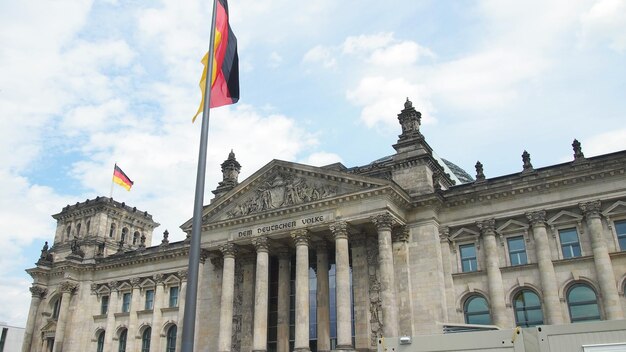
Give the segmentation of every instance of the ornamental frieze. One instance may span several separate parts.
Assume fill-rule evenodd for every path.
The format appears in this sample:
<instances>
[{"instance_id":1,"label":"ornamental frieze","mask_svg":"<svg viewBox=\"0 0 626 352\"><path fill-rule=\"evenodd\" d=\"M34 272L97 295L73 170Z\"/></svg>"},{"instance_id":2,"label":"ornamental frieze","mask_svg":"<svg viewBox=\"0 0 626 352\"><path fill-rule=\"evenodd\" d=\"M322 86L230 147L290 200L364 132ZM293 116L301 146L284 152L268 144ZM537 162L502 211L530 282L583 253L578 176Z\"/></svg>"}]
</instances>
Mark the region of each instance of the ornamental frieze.
<instances>
[{"instance_id":1,"label":"ornamental frieze","mask_svg":"<svg viewBox=\"0 0 626 352\"><path fill-rule=\"evenodd\" d=\"M338 187L320 182L316 182L300 177L286 173L276 173L257 189L252 196L244 200L238 204L231 210L227 212L227 218L233 218L284 207L306 203L334 196L338 194Z\"/></svg>"}]
</instances>

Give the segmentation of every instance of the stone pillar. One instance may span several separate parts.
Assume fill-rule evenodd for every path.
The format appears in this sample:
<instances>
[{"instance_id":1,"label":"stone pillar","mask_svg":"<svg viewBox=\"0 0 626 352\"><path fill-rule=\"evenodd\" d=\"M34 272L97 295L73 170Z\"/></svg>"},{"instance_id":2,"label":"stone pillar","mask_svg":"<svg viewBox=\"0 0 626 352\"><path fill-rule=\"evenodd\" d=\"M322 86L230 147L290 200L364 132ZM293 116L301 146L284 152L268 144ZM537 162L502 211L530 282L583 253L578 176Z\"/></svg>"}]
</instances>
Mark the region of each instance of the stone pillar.
<instances>
[{"instance_id":1,"label":"stone pillar","mask_svg":"<svg viewBox=\"0 0 626 352\"><path fill-rule=\"evenodd\" d=\"M183 328L186 293L187 284L188 269L178 270L177 275L180 280L180 285L178 305L178 313L177 330L176 351L180 351L182 347L182 334Z\"/></svg>"},{"instance_id":2,"label":"stone pillar","mask_svg":"<svg viewBox=\"0 0 626 352\"><path fill-rule=\"evenodd\" d=\"M164 276L161 272L153 275L153 279L155 282L155 290L153 306L153 310L152 325L151 324L152 331L150 341L150 349L154 351L162 351L160 344L161 340L161 334L162 314L161 309L163 306L165 297L164 282ZM106 334L109 335L109 329L107 324L107 330ZM107 341L111 338L108 336ZM111 351L106 349L105 349L105 351Z\"/></svg>"},{"instance_id":3,"label":"stone pillar","mask_svg":"<svg viewBox=\"0 0 626 352\"><path fill-rule=\"evenodd\" d=\"M22 347L22 352L30 352L31 350L32 341L36 319L38 314L39 307L42 299L47 295L47 291L44 287L33 285L30 289L32 295L27 322L25 329L23 342Z\"/></svg>"},{"instance_id":4,"label":"stone pillar","mask_svg":"<svg viewBox=\"0 0 626 352\"><path fill-rule=\"evenodd\" d=\"M444 312L444 322L457 323L462 323L456 319L457 315L455 309L455 295L454 286L452 278L452 256L450 248L449 233L449 227L442 227L439 234L442 257L442 264L444 279L446 303L446 309Z\"/></svg>"},{"instance_id":5,"label":"stone pillar","mask_svg":"<svg viewBox=\"0 0 626 352\"><path fill-rule=\"evenodd\" d=\"M532 227L532 232L535 245L535 249L540 278L542 289L543 302L545 307L546 316L545 323L553 325L563 323L563 316L560 303L556 276L551 256L551 251L545 222L546 220L546 211L526 212L526 216Z\"/></svg>"},{"instance_id":6,"label":"stone pillar","mask_svg":"<svg viewBox=\"0 0 626 352\"><path fill-rule=\"evenodd\" d=\"M291 267L290 262L290 256L288 248L283 247L277 250L278 260L278 275L277 320L277 352L289 352L289 341L290 307L290 271Z\"/></svg>"},{"instance_id":7,"label":"stone pillar","mask_svg":"<svg viewBox=\"0 0 626 352\"><path fill-rule=\"evenodd\" d=\"M119 282L117 281L112 281L108 284L110 291L110 296L108 308L107 313L107 320L105 334L105 341L103 350L106 352L113 351L113 341L115 325L115 318L114 314L117 313L117 309L119 309L119 290L118 292Z\"/></svg>"},{"instance_id":8,"label":"stone pillar","mask_svg":"<svg viewBox=\"0 0 626 352\"><path fill-rule=\"evenodd\" d=\"M392 244L391 231L393 220L392 216L388 213L383 213L372 217L371 219L378 231L378 246L379 252L378 256L380 285L381 285L380 296L382 302L383 320L383 336L386 338L396 338L399 336L398 323L398 309L395 288L395 279Z\"/></svg>"},{"instance_id":9,"label":"stone pillar","mask_svg":"<svg viewBox=\"0 0 626 352\"><path fill-rule=\"evenodd\" d=\"M394 255L396 284L399 316L399 336L411 336L413 329L413 318L411 281L408 245L409 237L409 230L405 225L396 230L392 237L393 243L393 249Z\"/></svg>"},{"instance_id":10,"label":"stone pillar","mask_svg":"<svg viewBox=\"0 0 626 352\"><path fill-rule=\"evenodd\" d=\"M508 322L502 281L502 277L499 264L499 256L498 249L495 237L495 219L487 219L489 220L480 221L476 223L481 232L483 240L483 244L485 249L485 264L487 273L489 298L491 307L491 312L494 324L502 328L508 327Z\"/></svg>"},{"instance_id":11,"label":"stone pillar","mask_svg":"<svg viewBox=\"0 0 626 352\"><path fill-rule=\"evenodd\" d=\"M367 260L366 233L359 233L351 236L350 240L352 257L352 269L353 267L352 277L354 296L355 343L355 348L359 350L371 349L370 342L371 329L370 322L369 276L369 269Z\"/></svg>"},{"instance_id":12,"label":"stone pillar","mask_svg":"<svg viewBox=\"0 0 626 352\"><path fill-rule=\"evenodd\" d=\"M617 289L614 271L603 231L603 228L600 216L600 209L601 205L600 201L592 201L585 203L580 203L579 206L584 214L590 234L595 267L606 317L607 320L614 320L623 319L623 314Z\"/></svg>"},{"instance_id":13,"label":"stone pillar","mask_svg":"<svg viewBox=\"0 0 626 352\"><path fill-rule=\"evenodd\" d=\"M309 344L309 277L308 273L309 269L309 232L305 229L293 231L291 235L295 243L296 249L296 275L295 314L295 333L294 352L300 352L310 351Z\"/></svg>"},{"instance_id":14,"label":"stone pillar","mask_svg":"<svg viewBox=\"0 0 626 352\"><path fill-rule=\"evenodd\" d=\"M226 352L231 351L232 337L232 327L233 309L234 291L235 269L235 259L236 249L234 243L227 243L227 244L220 246L224 259L223 264L222 287L220 310L220 325L218 337L218 352Z\"/></svg>"},{"instance_id":15,"label":"stone pillar","mask_svg":"<svg viewBox=\"0 0 626 352\"><path fill-rule=\"evenodd\" d=\"M129 319L127 339L127 351L131 351L140 350L140 346L137 348L135 347L136 341L140 344L142 340L138 340L134 336L138 335L137 328L137 311L142 309L139 309L140 303L140 278L135 277L130 279L130 282L132 286L131 303L129 313Z\"/></svg>"},{"instance_id":16,"label":"stone pillar","mask_svg":"<svg viewBox=\"0 0 626 352\"><path fill-rule=\"evenodd\" d=\"M241 332L241 352L248 352L252 351L253 341L253 325L255 301L255 266L256 258L252 255L245 255L241 260L243 271L242 313Z\"/></svg>"},{"instance_id":17,"label":"stone pillar","mask_svg":"<svg viewBox=\"0 0 626 352\"><path fill-rule=\"evenodd\" d=\"M258 237L251 240L256 249L257 255L256 266L255 299L253 335L253 352L259 352L267 351L267 332L268 310L269 302L268 298L269 264L269 247L267 237Z\"/></svg>"},{"instance_id":18,"label":"stone pillar","mask_svg":"<svg viewBox=\"0 0 626 352\"><path fill-rule=\"evenodd\" d=\"M330 318L329 295L329 267L328 248L326 242L323 240L316 243L315 247L316 251L317 285L317 352L330 351Z\"/></svg>"},{"instance_id":19,"label":"stone pillar","mask_svg":"<svg viewBox=\"0 0 626 352\"><path fill-rule=\"evenodd\" d=\"M329 226L335 238L336 288L337 334L337 350L353 350L352 341L351 306L349 257L347 222L343 221L337 221Z\"/></svg>"},{"instance_id":20,"label":"stone pillar","mask_svg":"<svg viewBox=\"0 0 626 352\"><path fill-rule=\"evenodd\" d=\"M62 352L63 350L64 337L69 311L70 300L73 293L78 287L77 283L69 281L65 281L60 284L60 290L62 293L61 304L58 318L56 328L55 336L55 340L53 348L53 352Z\"/></svg>"}]
</instances>

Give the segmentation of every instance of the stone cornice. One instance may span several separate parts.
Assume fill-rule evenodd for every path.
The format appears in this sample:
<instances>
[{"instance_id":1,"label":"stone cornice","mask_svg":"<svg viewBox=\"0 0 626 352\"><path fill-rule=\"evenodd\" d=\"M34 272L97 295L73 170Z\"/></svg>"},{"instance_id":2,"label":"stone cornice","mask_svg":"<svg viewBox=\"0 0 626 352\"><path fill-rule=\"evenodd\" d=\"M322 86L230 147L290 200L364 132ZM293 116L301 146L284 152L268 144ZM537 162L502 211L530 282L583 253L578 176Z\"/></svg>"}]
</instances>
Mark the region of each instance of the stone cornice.
<instances>
[{"instance_id":1,"label":"stone cornice","mask_svg":"<svg viewBox=\"0 0 626 352\"><path fill-rule=\"evenodd\" d=\"M63 208L61 212L52 216L55 219L59 221L66 220L71 220L100 212L106 210L108 214L117 217L134 222L140 223L141 225L153 228L158 226L159 224L153 221L152 216L147 212L142 212L135 207L131 207L107 197L97 197L97 198L90 200L89 199L82 203L78 202L74 205L69 205Z\"/></svg>"}]
</instances>

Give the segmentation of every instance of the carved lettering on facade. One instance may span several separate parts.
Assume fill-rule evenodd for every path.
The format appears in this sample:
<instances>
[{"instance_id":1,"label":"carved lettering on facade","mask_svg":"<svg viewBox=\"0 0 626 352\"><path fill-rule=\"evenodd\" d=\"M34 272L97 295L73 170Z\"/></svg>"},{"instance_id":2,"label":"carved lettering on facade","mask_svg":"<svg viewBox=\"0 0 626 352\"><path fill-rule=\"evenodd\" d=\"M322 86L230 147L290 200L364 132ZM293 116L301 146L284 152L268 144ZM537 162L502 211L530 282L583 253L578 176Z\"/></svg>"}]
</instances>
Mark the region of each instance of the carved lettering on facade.
<instances>
[{"instance_id":1,"label":"carved lettering on facade","mask_svg":"<svg viewBox=\"0 0 626 352\"><path fill-rule=\"evenodd\" d=\"M338 191L338 187L321 183L314 183L304 178L295 176L287 173L277 173L257 189L255 194L234 207L232 210L227 213L227 218L233 218L269 210L318 200L336 195Z\"/></svg>"}]
</instances>

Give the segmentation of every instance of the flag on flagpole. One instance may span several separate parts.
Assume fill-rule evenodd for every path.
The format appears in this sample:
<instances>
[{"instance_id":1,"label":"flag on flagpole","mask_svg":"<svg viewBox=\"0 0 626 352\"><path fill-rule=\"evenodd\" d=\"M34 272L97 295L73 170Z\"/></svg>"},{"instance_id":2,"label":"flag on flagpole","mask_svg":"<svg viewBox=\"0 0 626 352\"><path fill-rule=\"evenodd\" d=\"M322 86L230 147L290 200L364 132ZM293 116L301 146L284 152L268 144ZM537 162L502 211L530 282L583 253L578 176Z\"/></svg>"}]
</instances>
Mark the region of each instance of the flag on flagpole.
<instances>
[{"instance_id":1,"label":"flag on flagpole","mask_svg":"<svg viewBox=\"0 0 626 352\"><path fill-rule=\"evenodd\" d=\"M210 102L210 107L212 108L236 103L239 99L239 81L238 64L237 41L229 23L229 17L227 0L217 0L214 44L213 49L214 61L212 70ZM192 120L192 123L202 111L204 103L208 60L209 51L203 58L202 61L204 67L200 82L200 88L202 92L202 99L199 108Z\"/></svg>"},{"instance_id":2,"label":"flag on flagpole","mask_svg":"<svg viewBox=\"0 0 626 352\"><path fill-rule=\"evenodd\" d=\"M135 182L131 181L129 177L115 164L113 176L113 182L123 187L128 191L130 191L130 189L134 183Z\"/></svg>"}]
</instances>

